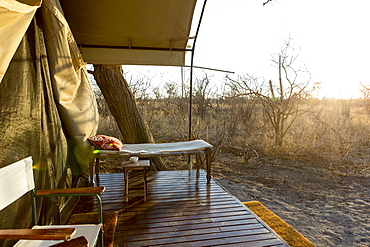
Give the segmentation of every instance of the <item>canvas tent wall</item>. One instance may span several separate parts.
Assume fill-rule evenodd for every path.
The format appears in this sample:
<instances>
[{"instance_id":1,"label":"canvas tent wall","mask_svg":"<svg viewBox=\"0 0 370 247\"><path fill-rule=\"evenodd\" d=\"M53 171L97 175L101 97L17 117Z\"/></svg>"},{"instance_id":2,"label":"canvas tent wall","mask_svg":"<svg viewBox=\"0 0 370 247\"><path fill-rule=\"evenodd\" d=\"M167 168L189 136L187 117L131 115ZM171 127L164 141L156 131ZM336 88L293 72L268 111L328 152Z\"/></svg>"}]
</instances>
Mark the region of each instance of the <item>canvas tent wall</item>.
<instances>
[{"instance_id":1,"label":"canvas tent wall","mask_svg":"<svg viewBox=\"0 0 370 247\"><path fill-rule=\"evenodd\" d=\"M86 155L91 145L85 140L96 133L98 117L96 104L85 69L85 62L107 64L184 65L191 23L196 0L160 0L156 1L138 0L133 1L125 0L96 1L48 0L0 0L0 149L0 167L5 166L27 156L32 156L35 162L36 188L57 188L71 186L71 172L77 176L85 172L88 160ZM30 198L23 198L1 212L0 228L27 227L31 224L30 208L24 208L22 201ZM57 222L64 202L45 200L38 212L42 222ZM73 36L77 36L77 45Z\"/></svg>"},{"instance_id":2,"label":"canvas tent wall","mask_svg":"<svg viewBox=\"0 0 370 247\"><path fill-rule=\"evenodd\" d=\"M58 0L44 0L39 11L39 21L40 31L43 35L42 40L45 47L48 59L48 71L52 85L53 95L55 97L56 105L63 121L63 125L67 134L69 139L75 142L77 146L73 153L84 152L87 148L90 149L90 144L86 141L88 137L96 132L98 116L96 108L96 104L87 75L85 67L85 63L82 58L67 22L62 13ZM33 0L28 2L35 4L30 6L16 1L0 0L0 23L1 27L0 31L1 43L0 55L3 74L1 78L1 83L4 79L5 72L10 73L7 69L17 46L12 44L19 44L31 21L36 19L30 15L35 15L35 7L39 7L41 2ZM83 155L75 155L79 164L83 166L87 166L84 153ZM28 71L22 71L26 76ZM23 30L23 35L18 29ZM15 29L15 35L12 34Z\"/></svg>"},{"instance_id":3,"label":"canvas tent wall","mask_svg":"<svg viewBox=\"0 0 370 247\"><path fill-rule=\"evenodd\" d=\"M28 156L32 156L35 162L34 170L37 188L60 188L72 186L72 172L77 176L84 173L88 165L88 153L91 147L86 138L95 134L97 128L98 116L95 99L88 79L84 63L81 57L68 25L59 9L59 3L51 0L37 1L33 0L26 3L7 0L0 0L0 108L0 166L2 167ZM22 201L31 199L26 196L1 211L1 228L19 228L29 227L32 221L30 208L23 205L30 205ZM63 199L55 201L48 199L44 199L37 204L41 206L38 211L40 221L44 223L58 223L60 216L60 212L64 204ZM1 242L0 245L7 246L10 242Z\"/></svg>"}]
</instances>

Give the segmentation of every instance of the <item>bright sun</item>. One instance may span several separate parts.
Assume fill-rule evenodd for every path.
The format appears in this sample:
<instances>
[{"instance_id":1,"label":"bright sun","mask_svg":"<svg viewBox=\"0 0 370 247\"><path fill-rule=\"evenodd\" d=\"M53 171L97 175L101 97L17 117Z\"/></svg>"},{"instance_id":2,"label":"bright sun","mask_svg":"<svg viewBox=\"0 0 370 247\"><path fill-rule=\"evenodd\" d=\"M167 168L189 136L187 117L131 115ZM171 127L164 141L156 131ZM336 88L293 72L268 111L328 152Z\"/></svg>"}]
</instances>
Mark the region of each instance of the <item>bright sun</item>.
<instances>
[{"instance_id":1,"label":"bright sun","mask_svg":"<svg viewBox=\"0 0 370 247\"><path fill-rule=\"evenodd\" d=\"M315 86L320 86L318 90L315 91L314 96L318 97L319 98L327 98L348 99L354 99L363 98L363 94L359 91L362 89L360 83L355 84L355 83L350 84L352 83L344 84L346 83L337 84L331 85L333 84L327 84L323 83L319 84L315 83Z\"/></svg>"}]
</instances>

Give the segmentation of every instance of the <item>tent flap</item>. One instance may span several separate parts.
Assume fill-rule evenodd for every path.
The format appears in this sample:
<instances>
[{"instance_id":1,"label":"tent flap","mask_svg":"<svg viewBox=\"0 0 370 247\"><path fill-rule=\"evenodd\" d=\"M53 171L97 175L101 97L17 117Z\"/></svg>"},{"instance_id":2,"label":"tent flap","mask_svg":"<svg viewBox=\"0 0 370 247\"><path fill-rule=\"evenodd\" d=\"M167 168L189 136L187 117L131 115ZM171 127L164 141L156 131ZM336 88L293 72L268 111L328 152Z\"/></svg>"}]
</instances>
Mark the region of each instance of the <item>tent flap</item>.
<instances>
[{"instance_id":1,"label":"tent flap","mask_svg":"<svg viewBox=\"0 0 370 247\"><path fill-rule=\"evenodd\" d=\"M76 145L72 150L73 155L70 155L69 165L81 169L81 171L73 170L76 176L80 175L87 176L89 171L89 154L91 145L87 138L96 134L98 126L98 112L94 94L90 84L85 66L75 41L68 25L59 9L57 0L44 0L41 9L43 20L43 27L48 55L52 82L55 96L63 124L68 134L69 142L69 146Z\"/></svg>"},{"instance_id":2,"label":"tent flap","mask_svg":"<svg viewBox=\"0 0 370 247\"><path fill-rule=\"evenodd\" d=\"M4 75L14 54L24 35L32 19L37 8L39 8L41 4L41 0L35 1L31 4L26 4L15 1L0 0L0 59L0 83Z\"/></svg>"}]
</instances>

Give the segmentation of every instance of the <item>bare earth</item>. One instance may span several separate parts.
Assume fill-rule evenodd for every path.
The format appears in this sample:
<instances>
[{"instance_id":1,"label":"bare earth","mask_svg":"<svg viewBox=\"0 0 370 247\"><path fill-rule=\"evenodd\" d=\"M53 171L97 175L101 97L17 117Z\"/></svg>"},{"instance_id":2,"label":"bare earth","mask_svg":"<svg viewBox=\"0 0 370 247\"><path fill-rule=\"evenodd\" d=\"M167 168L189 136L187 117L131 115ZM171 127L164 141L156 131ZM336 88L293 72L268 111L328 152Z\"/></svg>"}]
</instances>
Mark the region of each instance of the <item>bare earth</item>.
<instances>
[{"instance_id":1,"label":"bare earth","mask_svg":"<svg viewBox=\"0 0 370 247\"><path fill-rule=\"evenodd\" d=\"M316 157L265 157L261 156L245 158L246 154L240 154L229 148L223 148L212 165L212 175L224 188L241 201L258 200L273 212L297 230L318 247L340 246L347 247L370 247L370 156L361 154L354 158L344 158L336 162L326 160ZM187 169L186 157L168 157L163 160L169 169ZM107 167L105 172L121 172L119 162L116 168Z\"/></svg>"},{"instance_id":2,"label":"bare earth","mask_svg":"<svg viewBox=\"0 0 370 247\"><path fill-rule=\"evenodd\" d=\"M370 172L369 157L357 157L356 159L346 160L332 164L324 160L300 157L299 161L292 158L286 159L279 157L255 157L246 161L242 156L236 156L228 150L223 150L222 155L213 163L213 176L232 194L242 201L258 200L301 233L316 246L370 246Z\"/></svg>"}]
</instances>

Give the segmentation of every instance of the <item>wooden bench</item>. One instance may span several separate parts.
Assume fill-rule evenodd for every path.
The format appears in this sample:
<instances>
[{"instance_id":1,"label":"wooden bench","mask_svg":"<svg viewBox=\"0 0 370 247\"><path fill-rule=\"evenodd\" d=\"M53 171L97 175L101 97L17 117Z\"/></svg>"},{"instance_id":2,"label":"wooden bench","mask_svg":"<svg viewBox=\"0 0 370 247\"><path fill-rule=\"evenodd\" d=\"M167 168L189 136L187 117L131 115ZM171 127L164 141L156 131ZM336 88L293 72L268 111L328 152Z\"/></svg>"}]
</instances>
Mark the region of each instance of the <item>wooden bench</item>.
<instances>
[{"instance_id":1,"label":"wooden bench","mask_svg":"<svg viewBox=\"0 0 370 247\"><path fill-rule=\"evenodd\" d=\"M31 193L32 203L32 216L34 226L30 229L6 229L0 230L0 239L8 239L19 240L15 246L25 246L29 247L36 246L51 246L55 245L60 246L95 246L100 234L101 246L104 246L103 238L102 217L102 202L99 194L105 191L105 186L95 187L73 188L65 189L35 190L35 187L32 167L33 163L32 158L29 157L4 167L0 168L0 211L11 204L27 193ZM63 225L39 226L36 211L36 197L61 197L64 196L93 196L98 200L99 224Z\"/></svg>"},{"instance_id":2,"label":"wooden bench","mask_svg":"<svg viewBox=\"0 0 370 247\"><path fill-rule=\"evenodd\" d=\"M186 142L162 143L152 143L130 144L125 144L120 151L108 150L101 150L97 149L93 150L91 154L90 173L90 182L92 187L95 183L94 178L94 172L98 181L99 177L99 161L109 158L118 159L127 159L134 156L147 159L158 157L180 156L184 156L195 155L198 159L201 155L205 155L206 159L207 184L210 184L211 176L211 156L213 152L213 146L203 140L195 140ZM196 170L199 172L199 165Z\"/></svg>"}]
</instances>

